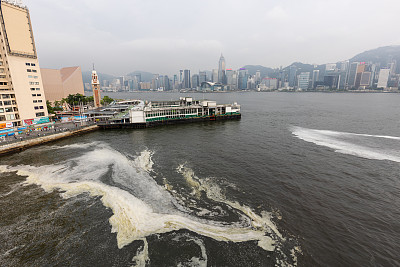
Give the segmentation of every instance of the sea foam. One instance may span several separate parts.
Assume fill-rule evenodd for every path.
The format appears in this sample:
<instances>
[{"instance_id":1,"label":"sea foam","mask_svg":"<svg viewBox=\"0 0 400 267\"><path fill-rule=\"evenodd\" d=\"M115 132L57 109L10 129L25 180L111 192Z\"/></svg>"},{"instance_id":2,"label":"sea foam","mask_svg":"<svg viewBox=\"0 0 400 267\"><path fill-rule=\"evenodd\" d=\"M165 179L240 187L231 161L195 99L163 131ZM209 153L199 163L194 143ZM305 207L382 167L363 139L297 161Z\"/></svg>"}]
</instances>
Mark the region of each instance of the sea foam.
<instances>
[{"instance_id":1,"label":"sea foam","mask_svg":"<svg viewBox=\"0 0 400 267\"><path fill-rule=\"evenodd\" d=\"M255 214L249 209L231 202L232 207L242 209L254 223L252 227L242 228L197 218L181 212L176 206L174 198L161 186L156 183L148 173L152 168L153 163L151 159L152 152L146 150L135 156L133 160L104 144L96 144L96 148L79 157L67 161L61 164L42 166L37 167L24 165L14 167L8 166L0 166L0 171L17 171L18 175L27 176L26 184L37 184L47 191L59 190L63 198L69 198L86 192L92 196L99 196L104 206L110 208L114 214L108 219L117 237L118 248L121 248L136 240L142 240L153 234L159 234L181 229L187 229L196 233L221 241L241 242L248 241L258 241L259 246L268 251L274 250L274 242L261 225L265 224L265 219ZM124 189L106 184L102 181L102 177L108 175L111 170L113 182L123 185ZM142 257L138 257L137 261L143 263ZM60 147L60 149L76 148L74 147Z\"/></svg>"},{"instance_id":2,"label":"sea foam","mask_svg":"<svg viewBox=\"0 0 400 267\"><path fill-rule=\"evenodd\" d=\"M324 130L309 129L300 127L292 127L292 134L298 138L317 145L330 148L339 153L351 155L363 158L377 160L387 160L396 162L400 162L400 155L394 150L374 148L352 142L348 140L349 138L364 137L372 139L378 138L383 139L388 139L396 141L400 140L400 137L383 135L378 135L362 134L343 132Z\"/></svg>"}]
</instances>

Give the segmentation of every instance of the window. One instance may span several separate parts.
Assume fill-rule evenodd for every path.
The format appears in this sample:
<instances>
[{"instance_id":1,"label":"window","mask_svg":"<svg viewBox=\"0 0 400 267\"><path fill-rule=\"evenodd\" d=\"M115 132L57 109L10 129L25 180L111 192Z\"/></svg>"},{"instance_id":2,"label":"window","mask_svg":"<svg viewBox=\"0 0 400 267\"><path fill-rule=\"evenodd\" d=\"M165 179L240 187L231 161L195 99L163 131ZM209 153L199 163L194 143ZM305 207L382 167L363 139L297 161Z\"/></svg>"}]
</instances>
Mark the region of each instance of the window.
<instances>
[{"instance_id":1,"label":"window","mask_svg":"<svg viewBox=\"0 0 400 267\"><path fill-rule=\"evenodd\" d=\"M39 109L39 106L35 106L34 109L37 110Z\"/></svg>"},{"instance_id":2,"label":"window","mask_svg":"<svg viewBox=\"0 0 400 267\"><path fill-rule=\"evenodd\" d=\"M28 78L33 78L33 76L32 75L28 75Z\"/></svg>"},{"instance_id":3,"label":"window","mask_svg":"<svg viewBox=\"0 0 400 267\"><path fill-rule=\"evenodd\" d=\"M31 66L36 66L35 63L31 63Z\"/></svg>"},{"instance_id":4,"label":"window","mask_svg":"<svg viewBox=\"0 0 400 267\"><path fill-rule=\"evenodd\" d=\"M0 100L0 106L4 105L3 104L2 100L1 102Z\"/></svg>"},{"instance_id":5,"label":"window","mask_svg":"<svg viewBox=\"0 0 400 267\"><path fill-rule=\"evenodd\" d=\"M5 82L0 82L0 85L7 85L9 83Z\"/></svg>"},{"instance_id":6,"label":"window","mask_svg":"<svg viewBox=\"0 0 400 267\"><path fill-rule=\"evenodd\" d=\"M32 97L36 97L36 94L32 94Z\"/></svg>"},{"instance_id":7,"label":"window","mask_svg":"<svg viewBox=\"0 0 400 267\"><path fill-rule=\"evenodd\" d=\"M38 100L38 103L42 103L42 100Z\"/></svg>"},{"instance_id":8,"label":"window","mask_svg":"<svg viewBox=\"0 0 400 267\"><path fill-rule=\"evenodd\" d=\"M39 82L35 82L35 85L39 85Z\"/></svg>"},{"instance_id":9,"label":"window","mask_svg":"<svg viewBox=\"0 0 400 267\"><path fill-rule=\"evenodd\" d=\"M31 72L32 70L31 69L27 69L27 72Z\"/></svg>"},{"instance_id":10,"label":"window","mask_svg":"<svg viewBox=\"0 0 400 267\"><path fill-rule=\"evenodd\" d=\"M4 113L4 108L0 108L0 113Z\"/></svg>"},{"instance_id":11,"label":"window","mask_svg":"<svg viewBox=\"0 0 400 267\"><path fill-rule=\"evenodd\" d=\"M6 117L4 116L0 116L0 121L5 121L6 119Z\"/></svg>"},{"instance_id":12,"label":"window","mask_svg":"<svg viewBox=\"0 0 400 267\"><path fill-rule=\"evenodd\" d=\"M15 114L6 114L6 119L9 120L15 120Z\"/></svg>"},{"instance_id":13,"label":"window","mask_svg":"<svg viewBox=\"0 0 400 267\"><path fill-rule=\"evenodd\" d=\"M40 117L45 115L44 112L38 112L37 114L36 112L36 117Z\"/></svg>"},{"instance_id":14,"label":"window","mask_svg":"<svg viewBox=\"0 0 400 267\"><path fill-rule=\"evenodd\" d=\"M37 91L41 90L39 89L41 88L36 88Z\"/></svg>"},{"instance_id":15,"label":"window","mask_svg":"<svg viewBox=\"0 0 400 267\"><path fill-rule=\"evenodd\" d=\"M35 88L30 88L31 91L35 91Z\"/></svg>"},{"instance_id":16,"label":"window","mask_svg":"<svg viewBox=\"0 0 400 267\"><path fill-rule=\"evenodd\" d=\"M11 101L4 101L3 104L4 102L4 106L11 105Z\"/></svg>"},{"instance_id":17,"label":"window","mask_svg":"<svg viewBox=\"0 0 400 267\"><path fill-rule=\"evenodd\" d=\"M35 85L35 82L29 82L30 85Z\"/></svg>"},{"instance_id":18,"label":"window","mask_svg":"<svg viewBox=\"0 0 400 267\"><path fill-rule=\"evenodd\" d=\"M33 103L37 103L37 100L33 100Z\"/></svg>"},{"instance_id":19,"label":"window","mask_svg":"<svg viewBox=\"0 0 400 267\"><path fill-rule=\"evenodd\" d=\"M10 107L6 107L5 110L5 112L13 112L13 109Z\"/></svg>"},{"instance_id":20,"label":"window","mask_svg":"<svg viewBox=\"0 0 400 267\"><path fill-rule=\"evenodd\" d=\"M44 109L44 107L42 106L38 107L41 109Z\"/></svg>"},{"instance_id":21,"label":"window","mask_svg":"<svg viewBox=\"0 0 400 267\"><path fill-rule=\"evenodd\" d=\"M38 76L33 76L34 79L38 79Z\"/></svg>"},{"instance_id":22,"label":"window","mask_svg":"<svg viewBox=\"0 0 400 267\"><path fill-rule=\"evenodd\" d=\"M42 94L37 94L38 97L42 96L40 95Z\"/></svg>"},{"instance_id":23,"label":"window","mask_svg":"<svg viewBox=\"0 0 400 267\"><path fill-rule=\"evenodd\" d=\"M38 71L33 69L32 68L32 72L36 73Z\"/></svg>"},{"instance_id":24,"label":"window","mask_svg":"<svg viewBox=\"0 0 400 267\"><path fill-rule=\"evenodd\" d=\"M24 63L27 65L25 66L30 66L32 64L28 63Z\"/></svg>"}]
</instances>

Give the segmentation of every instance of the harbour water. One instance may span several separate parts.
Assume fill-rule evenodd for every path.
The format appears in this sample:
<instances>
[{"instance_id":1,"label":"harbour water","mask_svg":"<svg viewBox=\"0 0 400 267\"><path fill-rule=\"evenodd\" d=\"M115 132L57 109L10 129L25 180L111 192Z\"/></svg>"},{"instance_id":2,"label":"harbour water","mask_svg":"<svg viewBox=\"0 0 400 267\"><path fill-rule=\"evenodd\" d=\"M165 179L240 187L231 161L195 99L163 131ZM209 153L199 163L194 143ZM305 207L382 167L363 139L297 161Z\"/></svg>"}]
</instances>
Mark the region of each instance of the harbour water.
<instances>
[{"instance_id":1,"label":"harbour water","mask_svg":"<svg viewBox=\"0 0 400 267\"><path fill-rule=\"evenodd\" d=\"M114 98L130 98L150 100L170 100L184 96L203 97L223 103L239 102L243 119L236 121L207 122L146 129L121 129L100 131L27 150L18 154L2 157L0 164L0 266L292 266L395 266L400 264L400 159L400 94L246 93L212 94L137 93L133 94L108 94Z\"/></svg>"}]
</instances>

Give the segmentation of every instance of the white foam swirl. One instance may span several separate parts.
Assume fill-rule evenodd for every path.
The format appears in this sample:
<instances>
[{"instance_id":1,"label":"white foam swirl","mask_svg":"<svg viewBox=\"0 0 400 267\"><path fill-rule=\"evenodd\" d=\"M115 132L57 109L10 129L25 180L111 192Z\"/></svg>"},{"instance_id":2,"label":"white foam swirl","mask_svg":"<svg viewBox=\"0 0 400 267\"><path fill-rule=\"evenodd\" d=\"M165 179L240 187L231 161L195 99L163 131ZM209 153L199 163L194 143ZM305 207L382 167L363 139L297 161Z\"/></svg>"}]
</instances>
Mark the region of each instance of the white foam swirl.
<instances>
[{"instance_id":1,"label":"white foam swirl","mask_svg":"<svg viewBox=\"0 0 400 267\"><path fill-rule=\"evenodd\" d=\"M298 138L317 145L327 147L332 149L336 152L374 160L387 160L396 162L400 162L400 154L395 150L376 147L375 148L360 144L356 144L348 140L344 140L344 138L364 137L368 137L373 139L377 138L394 140L396 141L400 140L400 137L381 135L360 134L334 131L310 129L298 127L292 127L292 134Z\"/></svg>"},{"instance_id":2,"label":"white foam swirl","mask_svg":"<svg viewBox=\"0 0 400 267\"><path fill-rule=\"evenodd\" d=\"M47 191L59 190L63 191L62 196L68 198L84 193L88 193L92 196L100 196L102 203L113 211L113 215L109 219L113 232L117 233L118 248L121 248L135 240L142 240L150 235L164 233L181 229L186 229L219 241L241 242L254 240L259 242L260 246L267 250L273 250L273 240L267 236L263 229L229 227L216 222L202 220L180 212L174 205L174 200L166 190L155 182L147 172L152 169L151 152L144 151L132 161L125 156L104 144L97 144L96 148L81 156L61 164L36 167L32 166L2 167L1 171L17 171L18 175L27 176L27 183L39 185ZM102 182L103 177L107 176L111 171L114 182L126 187L126 190L113 186L108 185Z\"/></svg>"}]
</instances>

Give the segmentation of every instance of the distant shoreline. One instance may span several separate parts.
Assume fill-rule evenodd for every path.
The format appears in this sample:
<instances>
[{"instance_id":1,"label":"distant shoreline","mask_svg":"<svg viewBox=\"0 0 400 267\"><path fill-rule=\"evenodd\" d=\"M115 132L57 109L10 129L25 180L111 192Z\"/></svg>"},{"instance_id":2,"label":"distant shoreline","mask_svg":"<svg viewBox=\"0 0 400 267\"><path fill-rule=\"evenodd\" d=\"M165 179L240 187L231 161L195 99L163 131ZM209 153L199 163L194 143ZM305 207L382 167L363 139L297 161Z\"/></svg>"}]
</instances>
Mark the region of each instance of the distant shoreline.
<instances>
[{"instance_id":1,"label":"distant shoreline","mask_svg":"<svg viewBox=\"0 0 400 267\"><path fill-rule=\"evenodd\" d=\"M221 94L230 93L343 93L360 94L373 93L375 94L380 93L382 94L393 93L395 94L400 93L400 90L396 91L373 91L375 90L367 91L356 91L358 90L350 91L275 91L259 91L251 90L223 91L193 91L187 90L189 91L116 91L118 92L103 91L100 93L133 93L131 94L138 93L183 93L181 94L190 93L197 93L201 94L208 93L206 94L213 93L223 93ZM86 93L92 94L92 91L83 91Z\"/></svg>"}]
</instances>

